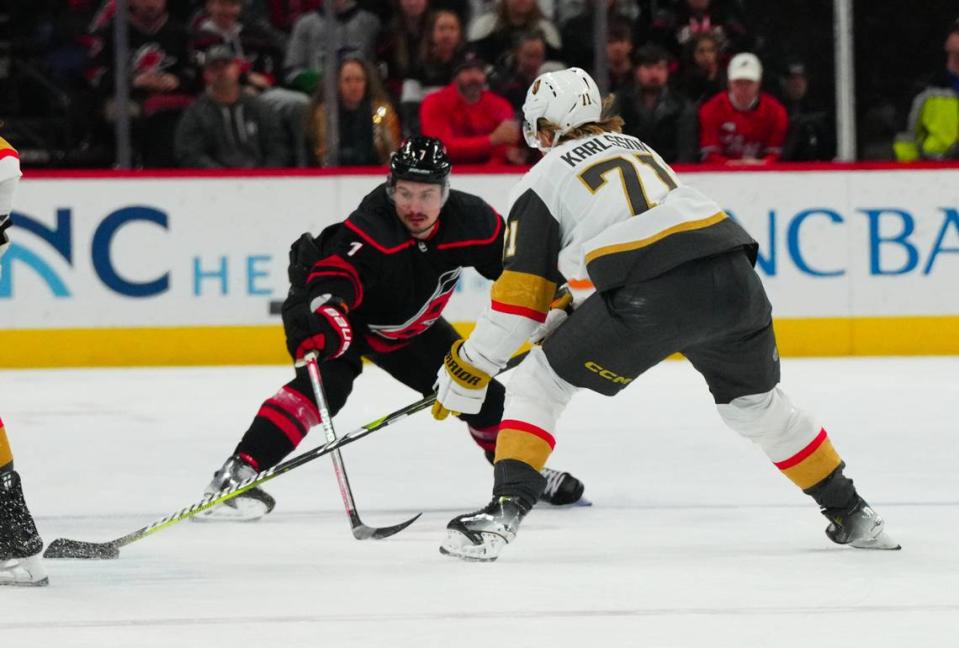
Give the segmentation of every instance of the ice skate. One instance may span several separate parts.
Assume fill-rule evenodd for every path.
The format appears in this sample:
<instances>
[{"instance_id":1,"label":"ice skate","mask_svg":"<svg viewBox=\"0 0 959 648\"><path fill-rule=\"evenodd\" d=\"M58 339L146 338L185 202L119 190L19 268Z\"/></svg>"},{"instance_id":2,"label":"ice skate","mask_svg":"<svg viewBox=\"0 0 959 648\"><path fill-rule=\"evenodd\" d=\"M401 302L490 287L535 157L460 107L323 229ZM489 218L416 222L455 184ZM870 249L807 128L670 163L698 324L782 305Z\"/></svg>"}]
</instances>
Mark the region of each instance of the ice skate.
<instances>
[{"instance_id":1,"label":"ice skate","mask_svg":"<svg viewBox=\"0 0 959 648\"><path fill-rule=\"evenodd\" d=\"M584 485L581 481L567 472L555 470L544 466L541 473L546 479L546 487L538 500L556 506L576 505L581 506L591 506L592 502L583 497Z\"/></svg>"},{"instance_id":2,"label":"ice skate","mask_svg":"<svg viewBox=\"0 0 959 648\"><path fill-rule=\"evenodd\" d=\"M48 578L40 557L43 544L24 499L19 475L13 470L0 475L0 585L25 586L42 586L48 584Z\"/></svg>"},{"instance_id":3,"label":"ice skate","mask_svg":"<svg viewBox=\"0 0 959 648\"><path fill-rule=\"evenodd\" d=\"M42 562L41 556L38 554L33 556L0 561L0 586L10 586L33 587L45 586L49 584L48 577Z\"/></svg>"},{"instance_id":4,"label":"ice skate","mask_svg":"<svg viewBox=\"0 0 959 648\"><path fill-rule=\"evenodd\" d=\"M218 521L255 521L272 511L275 505L274 498L258 487L249 490L195 516L191 519L199 522ZM221 469L216 472L213 479L205 491L207 495L235 486L257 474L256 470L235 454L227 460Z\"/></svg>"},{"instance_id":5,"label":"ice skate","mask_svg":"<svg viewBox=\"0 0 959 648\"><path fill-rule=\"evenodd\" d=\"M884 530L884 520L860 497L853 506L846 509L825 509L821 512L831 522L824 532L834 542L838 544L847 544L853 547L863 549L897 550L901 549L900 544L892 539Z\"/></svg>"},{"instance_id":6,"label":"ice skate","mask_svg":"<svg viewBox=\"0 0 959 648\"><path fill-rule=\"evenodd\" d=\"M591 506L592 502L583 497L585 487L581 481L569 473L564 471L555 470L545 466L541 472L546 481L546 487L538 500L554 506L566 506L570 505L585 506ZM486 451L485 455L490 464L495 466L495 451Z\"/></svg>"},{"instance_id":7,"label":"ice skate","mask_svg":"<svg viewBox=\"0 0 959 648\"><path fill-rule=\"evenodd\" d=\"M521 521L530 509L519 497L496 497L484 508L478 511L458 516L449 522L447 529L447 537L440 548L440 553L469 561L487 562L496 560L503 547L514 540Z\"/></svg>"}]
</instances>

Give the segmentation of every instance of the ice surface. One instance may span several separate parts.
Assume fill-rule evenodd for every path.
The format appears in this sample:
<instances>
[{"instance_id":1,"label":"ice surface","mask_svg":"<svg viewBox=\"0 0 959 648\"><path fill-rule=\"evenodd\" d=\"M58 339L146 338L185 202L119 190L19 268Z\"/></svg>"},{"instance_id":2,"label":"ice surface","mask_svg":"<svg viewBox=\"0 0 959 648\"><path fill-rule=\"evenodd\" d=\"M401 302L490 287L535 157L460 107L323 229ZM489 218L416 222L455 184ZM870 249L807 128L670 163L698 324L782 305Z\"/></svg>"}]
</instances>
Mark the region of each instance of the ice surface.
<instances>
[{"instance_id":1,"label":"ice surface","mask_svg":"<svg viewBox=\"0 0 959 648\"><path fill-rule=\"evenodd\" d=\"M181 523L122 550L120 560L109 562L47 561L52 586L40 590L0 589L0 647L218 646L559 647L919 647L956 645L959 628L959 440L959 358L785 360L784 387L797 403L820 415L862 493L887 520L887 529L904 545L902 552L865 552L834 546L823 535L825 522L811 502L773 469L757 449L722 426L702 380L685 362L665 362L613 400L581 393L562 420L552 464L584 479L593 508L535 510L496 564L467 564L443 557L436 551L448 518L487 502L492 473L461 423L434 423L425 412L347 447L343 452L361 514L368 524L392 525L423 509L424 517L394 539L359 542L352 538L328 460L321 459L275 481L267 488L279 501L276 512L260 523L220 525ZM29 503L47 542L59 536L91 540L110 540L194 501L238 440L261 401L287 379L288 368L0 371L0 412L10 434ZM365 372L336 424L341 433L419 398L372 367ZM303 445L321 442L315 432Z\"/></svg>"}]
</instances>

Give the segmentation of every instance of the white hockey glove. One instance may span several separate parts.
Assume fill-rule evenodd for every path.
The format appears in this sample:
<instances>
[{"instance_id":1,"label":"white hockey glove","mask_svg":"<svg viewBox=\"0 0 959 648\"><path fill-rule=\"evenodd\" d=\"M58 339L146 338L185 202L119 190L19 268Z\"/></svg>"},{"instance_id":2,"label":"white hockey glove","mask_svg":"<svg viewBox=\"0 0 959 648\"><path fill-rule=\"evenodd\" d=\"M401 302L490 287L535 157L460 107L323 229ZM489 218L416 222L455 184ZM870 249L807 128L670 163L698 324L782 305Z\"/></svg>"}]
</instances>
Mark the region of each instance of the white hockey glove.
<instances>
[{"instance_id":1,"label":"white hockey glove","mask_svg":"<svg viewBox=\"0 0 959 648\"><path fill-rule=\"evenodd\" d=\"M564 288L550 305L550 309L547 314L545 321L537 327L529 337L529 341L534 344L541 343L565 322L572 310L572 304L573 298L568 289Z\"/></svg>"},{"instance_id":2,"label":"white hockey glove","mask_svg":"<svg viewBox=\"0 0 959 648\"><path fill-rule=\"evenodd\" d=\"M445 357L443 367L439 370L435 387L437 393L436 400L432 408L432 414L436 420L443 420L450 414L474 414L480 411L485 400L488 384L492 378L489 374L475 367L461 355L464 340L456 340Z\"/></svg>"}]
</instances>

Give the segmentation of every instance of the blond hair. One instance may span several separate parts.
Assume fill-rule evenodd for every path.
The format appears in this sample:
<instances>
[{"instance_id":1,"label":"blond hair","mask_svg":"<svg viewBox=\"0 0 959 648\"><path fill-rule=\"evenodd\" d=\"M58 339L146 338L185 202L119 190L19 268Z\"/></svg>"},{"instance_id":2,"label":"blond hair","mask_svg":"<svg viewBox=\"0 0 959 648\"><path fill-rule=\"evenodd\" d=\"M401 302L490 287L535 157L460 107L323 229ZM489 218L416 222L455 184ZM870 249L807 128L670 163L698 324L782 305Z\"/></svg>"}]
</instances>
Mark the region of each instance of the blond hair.
<instances>
[{"instance_id":1,"label":"blond hair","mask_svg":"<svg viewBox=\"0 0 959 648\"><path fill-rule=\"evenodd\" d=\"M615 98L610 94L603 102L601 117L600 121L587 123L577 126L560 136L556 142L558 144L568 141L609 132L621 133L625 121L619 116L610 114ZM547 135L551 141L555 138L557 133L561 130L560 126L544 118L539 118L537 122L537 131Z\"/></svg>"}]
</instances>

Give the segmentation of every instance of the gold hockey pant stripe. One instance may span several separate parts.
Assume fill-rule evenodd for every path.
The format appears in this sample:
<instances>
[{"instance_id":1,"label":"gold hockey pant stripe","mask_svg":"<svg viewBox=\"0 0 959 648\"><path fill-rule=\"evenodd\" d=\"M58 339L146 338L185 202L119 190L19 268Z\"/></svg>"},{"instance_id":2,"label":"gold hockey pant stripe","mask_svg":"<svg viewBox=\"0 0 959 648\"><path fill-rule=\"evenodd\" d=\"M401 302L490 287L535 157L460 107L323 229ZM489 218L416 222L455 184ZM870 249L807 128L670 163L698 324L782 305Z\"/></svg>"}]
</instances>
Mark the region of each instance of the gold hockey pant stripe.
<instances>
[{"instance_id":1,"label":"gold hockey pant stripe","mask_svg":"<svg viewBox=\"0 0 959 648\"><path fill-rule=\"evenodd\" d=\"M825 430L821 428L819 433L813 441L793 456L783 461L774 463L783 473L787 477L803 490L811 488L830 475L841 464L841 459L831 443Z\"/></svg>"}]
</instances>

